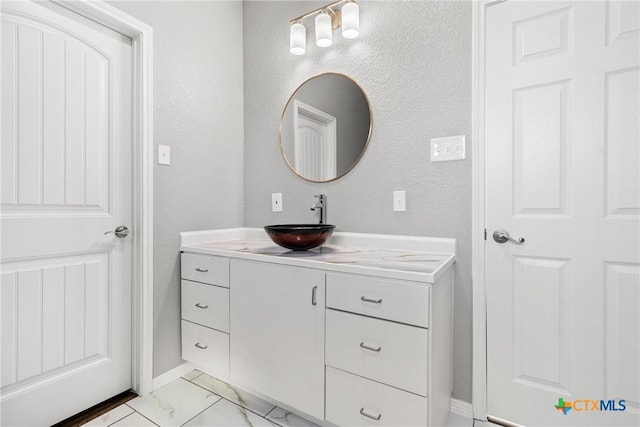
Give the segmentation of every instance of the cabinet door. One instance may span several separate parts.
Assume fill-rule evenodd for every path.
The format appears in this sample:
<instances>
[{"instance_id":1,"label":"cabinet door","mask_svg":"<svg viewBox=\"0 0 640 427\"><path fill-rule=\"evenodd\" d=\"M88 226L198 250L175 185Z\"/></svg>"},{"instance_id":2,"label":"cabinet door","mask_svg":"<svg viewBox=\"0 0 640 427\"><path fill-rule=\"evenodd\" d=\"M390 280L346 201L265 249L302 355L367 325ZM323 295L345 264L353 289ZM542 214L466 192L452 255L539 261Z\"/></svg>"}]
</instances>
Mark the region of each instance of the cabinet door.
<instances>
[{"instance_id":1,"label":"cabinet door","mask_svg":"<svg viewBox=\"0 0 640 427\"><path fill-rule=\"evenodd\" d=\"M325 282L324 273L314 270L239 260L231 260L231 324L231 344L230 373L232 381L296 408L320 419L324 419L324 342Z\"/></svg>"}]
</instances>

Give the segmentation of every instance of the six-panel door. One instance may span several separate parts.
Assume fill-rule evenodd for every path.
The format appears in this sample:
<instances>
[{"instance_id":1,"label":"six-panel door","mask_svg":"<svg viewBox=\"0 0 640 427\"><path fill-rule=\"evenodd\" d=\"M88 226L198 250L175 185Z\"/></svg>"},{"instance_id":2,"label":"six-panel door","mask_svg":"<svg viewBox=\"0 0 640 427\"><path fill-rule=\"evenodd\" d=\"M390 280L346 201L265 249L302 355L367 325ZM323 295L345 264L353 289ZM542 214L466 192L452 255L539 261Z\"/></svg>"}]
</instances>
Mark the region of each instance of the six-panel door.
<instances>
[{"instance_id":1,"label":"six-panel door","mask_svg":"<svg viewBox=\"0 0 640 427\"><path fill-rule=\"evenodd\" d=\"M486 245L488 400L489 415L523 425L638 425L640 398L639 256L640 181L638 177L640 17L638 1L611 1L525 2L511 1L488 6L486 69L487 76L486 147L488 239ZM491 234L498 229L507 229L513 237L526 239L523 244L493 241ZM598 402L595 409L583 410L583 400Z\"/></svg>"}]
</instances>

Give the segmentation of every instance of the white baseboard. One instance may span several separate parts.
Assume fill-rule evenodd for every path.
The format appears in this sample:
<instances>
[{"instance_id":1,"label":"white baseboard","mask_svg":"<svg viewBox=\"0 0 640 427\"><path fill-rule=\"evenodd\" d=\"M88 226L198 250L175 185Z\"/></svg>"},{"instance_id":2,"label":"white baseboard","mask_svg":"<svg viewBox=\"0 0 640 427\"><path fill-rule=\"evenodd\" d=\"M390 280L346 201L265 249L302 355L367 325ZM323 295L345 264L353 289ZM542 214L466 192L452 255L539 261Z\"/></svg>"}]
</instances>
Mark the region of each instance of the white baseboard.
<instances>
[{"instance_id":1,"label":"white baseboard","mask_svg":"<svg viewBox=\"0 0 640 427\"><path fill-rule=\"evenodd\" d=\"M190 363L186 362L162 374L157 377L153 378L152 385L152 392L163 386L168 384L173 381L179 378L192 370L196 368Z\"/></svg>"},{"instance_id":2,"label":"white baseboard","mask_svg":"<svg viewBox=\"0 0 640 427\"><path fill-rule=\"evenodd\" d=\"M472 404L458 399L451 398L450 405L450 409L451 413L454 413L466 417L473 418L473 409Z\"/></svg>"}]
</instances>

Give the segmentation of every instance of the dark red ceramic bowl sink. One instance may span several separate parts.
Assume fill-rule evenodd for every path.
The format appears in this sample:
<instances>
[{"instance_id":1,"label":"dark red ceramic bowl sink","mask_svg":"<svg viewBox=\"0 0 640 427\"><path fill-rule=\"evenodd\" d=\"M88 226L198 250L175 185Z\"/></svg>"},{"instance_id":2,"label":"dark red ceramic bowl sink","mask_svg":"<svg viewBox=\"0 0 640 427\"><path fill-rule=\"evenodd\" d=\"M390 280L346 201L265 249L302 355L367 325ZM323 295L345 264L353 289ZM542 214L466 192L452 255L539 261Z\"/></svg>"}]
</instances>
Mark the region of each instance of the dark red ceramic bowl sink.
<instances>
[{"instance_id":1,"label":"dark red ceramic bowl sink","mask_svg":"<svg viewBox=\"0 0 640 427\"><path fill-rule=\"evenodd\" d=\"M269 225L264 227L265 231L273 241L275 243L282 247L296 251L301 251L311 249L322 245L333 233L335 226L327 224L284 224L280 225Z\"/></svg>"}]
</instances>

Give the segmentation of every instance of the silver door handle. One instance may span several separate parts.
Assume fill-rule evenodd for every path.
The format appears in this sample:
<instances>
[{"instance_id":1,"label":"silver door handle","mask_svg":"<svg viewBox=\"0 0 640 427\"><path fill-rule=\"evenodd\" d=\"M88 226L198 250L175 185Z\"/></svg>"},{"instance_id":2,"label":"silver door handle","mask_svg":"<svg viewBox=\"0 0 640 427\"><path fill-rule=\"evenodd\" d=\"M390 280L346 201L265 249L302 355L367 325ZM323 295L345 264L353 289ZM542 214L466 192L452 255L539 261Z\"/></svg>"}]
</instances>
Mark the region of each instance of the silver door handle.
<instances>
[{"instance_id":1,"label":"silver door handle","mask_svg":"<svg viewBox=\"0 0 640 427\"><path fill-rule=\"evenodd\" d=\"M509 241L516 244L521 244L525 242L525 238L521 238L515 239L510 236L507 230L501 229L494 231L493 236L494 241L501 244L506 242Z\"/></svg>"},{"instance_id":2,"label":"silver door handle","mask_svg":"<svg viewBox=\"0 0 640 427\"><path fill-rule=\"evenodd\" d=\"M199 303L197 303L196 302L195 307L202 309L207 309L208 307L208 305L204 305L204 306Z\"/></svg>"},{"instance_id":3,"label":"silver door handle","mask_svg":"<svg viewBox=\"0 0 640 427\"><path fill-rule=\"evenodd\" d=\"M382 415L380 413L376 416L371 415L365 412L363 407L362 409L361 407L360 412L361 415L374 420L380 420Z\"/></svg>"},{"instance_id":4,"label":"silver door handle","mask_svg":"<svg viewBox=\"0 0 640 427\"><path fill-rule=\"evenodd\" d=\"M206 269L197 268L194 270L198 272L205 273L209 271L210 270Z\"/></svg>"},{"instance_id":5,"label":"silver door handle","mask_svg":"<svg viewBox=\"0 0 640 427\"><path fill-rule=\"evenodd\" d=\"M120 238L124 238L128 236L129 232L128 228L125 226L119 226L114 229L116 230L110 231L106 231L104 234L106 235L111 233L115 234L116 237Z\"/></svg>"},{"instance_id":6,"label":"silver door handle","mask_svg":"<svg viewBox=\"0 0 640 427\"><path fill-rule=\"evenodd\" d=\"M370 299L364 296L361 296L361 300L365 302L380 304L382 301L381 297L380 299L373 300L375 299Z\"/></svg>"},{"instance_id":7,"label":"silver door handle","mask_svg":"<svg viewBox=\"0 0 640 427\"><path fill-rule=\"evenodd\" d=\"M317 305L317 290L318 286L314 286L312 289L312 305Z\"/></svg>"},{"instance_id":8,"label":"silver door handle","mask_svg":"<svg viewBox=\"0 0 640 427\"><path fill-rule=\"evenodd\" d=\"M195 345L195 347L200 348L198 349L203 349L203 350L208 348L208 345L206 345L202 346L198 341Z\"/></svg>"}]
</instances>

